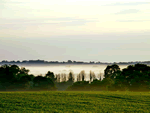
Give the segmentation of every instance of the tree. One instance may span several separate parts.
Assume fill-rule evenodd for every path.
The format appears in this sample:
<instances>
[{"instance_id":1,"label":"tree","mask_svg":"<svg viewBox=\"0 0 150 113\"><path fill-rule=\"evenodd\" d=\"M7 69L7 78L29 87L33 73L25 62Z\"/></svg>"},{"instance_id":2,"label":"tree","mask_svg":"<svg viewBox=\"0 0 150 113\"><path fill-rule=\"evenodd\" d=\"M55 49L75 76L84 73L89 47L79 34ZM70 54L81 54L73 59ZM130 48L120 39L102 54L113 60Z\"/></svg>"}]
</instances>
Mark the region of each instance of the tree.
<instances>
[{"instance_id":1,"label":"tree","mask_svg":"<svg viewBox=\"0 0 150 113\"><path fill-rule=\"evenodd\" d=\"M126 68L122 70L121 77L122 79L121 80L124 81L123 79L126 79L125 80L124 84L125 84L131 89L129 90L133 90L146 89L144 90L148 89L148 84L150 81L150 66L148 66L144 64L136 64L134 65L130 65Z\"/></svg>"},{"instance_id":2,"label":"tree","mask_svg":"<svg viewBox=\"0 0 150 113\"><path fill-rule=\"evenodd\" d=\"M70 60L68 60L68 63L72 63L72 61Z\"/></svg>"},{"instance_id":3,"label":"tree","mask_svg":"<svg viewBox=\"0 0 150 113\"><path fill-rule=\"evenodd\" d=\"M23 83L27 83L25 82L31 81L31 77L29 76L22 76L20 79L20 81Z\"/></svg>"},{"instance_id":4,"label":"tree","mask_svg":"<svg viewBox=\"0 0 150 113\"><path fill-rule=\"evenodd\" d=\"M61 73L61 82L66 82L67 81L67 77L65 73Z\"/></svg>"},{"instance_id":5,"label":"tree","mask_svg":"<svg viewBox=\"0 0 150 113\"><path fill-rule=\"evenodd\" d=\"M90 82L91 82L95 79L96 79L95 73L91 71L90 72Z\"/></svg>"},{"instance_id":6,"label":"tree","mask_svg":"<svg viewBox=\"0 0 150 113\"><path fill-rule=\"evenodd\" d=\"M78 74L77 77L77 81L80 81L80 74Z\"/></svg>"},{"instance_id":7,"label":"tree","mask_svg":"<svg viewBox=\"0 0 150 113\"><path fill-rule=\"evenodd\" d=\"M44 76L47 78L51 78L54 82L56 79L53 72L48 71L46 75Z\"/></svg>"},{"instance_id":8,"label":"tree","mask_svg":"<svg viewBox=\"0 0 150 113\"><path fill-rule=\"evenodd\" d=\"M82 70L79 75L81 76L81 81L85 81L85 72L86 71Z\"/></svg>"},{"instance_id":9,"label":"tree","mask_svg":"<svg viewBox=\"0 0 150 113\"><path fill-rule=\"evenodd\" d=\"M74 82L72 81L74 81L73 74L74 73L70 72L69 73L68 81Z\"/></svg>"},{"instance_id":10,"label":"tree","mask_svg":"<svg viewBox=\"0 0 150 113\"><path fill-rule=\"evenodd\" d=\"M15 74L18 74L20 70L19 66L15 65L11 65L10 67L10 71Z\"/></svg>"},{"instance_id":11,"label":"tree","mask_svg":"<svg viewBox=\"0 0 150 113\"><path fill-rule=\"evenodd\" d=\"M26 76L22 76L19 81L20 85L19 83L19 87L25 89L29 89L30 87L30 81L32 80L31 76L27 75Z\"/></svg>"},{"instance_id":12,"label":"tree","mask_svg":"<svg viewBox=\"0 0 150 113\"><path fill-rule=\"evenodd\" d=\"M1 78L5 81L1 81L4 82L8 81L9 83L13 83L17 77L18 74L20 69L19 68L17 65L2 65L0 69L2 71L0 72Z\"/></svg>"},{"instance_id":13,"label":"tree","mask_svg":"<svg viewBox=\"0 0 150 113\"><path fill-rule=\"evenodd\" d=\"M60 82L61 81L60 78L60 74L56 74L56 82Z\"/></svg>"},{"instance_id":14,"label":"tree","mask_svg":"<svg viewBox=\"0 0 150 113\"><path fill-rule=\"evenodd\" d=\"M24 68L21 68L20 70L19 66L15 65L2 65L0 68L0 79L1 85L5 87L5 89L7 89L11 90L19 87L21 82L23 84L27 81L26 77L27 78L29 70L28 70Z\"/></svg>"},{"instance_id":15,"label":"tree","mask_svg":"<svg viewBox=\"0 0 150 113\"><path fill-rule=\"evenodd\" d=\"M28 75L29 71L30 70L23 68L25 67L21 67L20 72L20 74L23 74Z\"/></svg>"},{"instance_id":16,"label":"tree","mask_svg":"<svg viewBox=\"0 0 150 113\"><path fill-rule=\"evenodd\" d=\"M104 77L106 78L110 77L111 78L115 78L116 77L118 72L120 72L120 69L118 65L116 64L114 64L110 66L108 65L104 71Z\"/></svg>"},{"instance_id":17,"label":"tree","mask_svg":"<svg viewBox=\"0 0 150 113\"><path fill-rule=\"evenodd\" d=\"M19 68L19 71L17 75L17 79L20 80L21 77L26 76L28 75L29 71L29 70L23 67L22 66L20 70Z\"/></svg>"},{"instance_id":18,"label":"tree","mask_svg":"<svg viewBox=\"0 0 150 113\"><path fill-rule=\"evenodd\" d=\"M104 78L101 82L102 85L101 86L103 90L112 90L113 89L114 81L113 79L109 78Z\"/></svg>"},{"instance_id":19,"label":"tree","mask_svg":"<svg viewBox=\"0 0 150 113\"><path fill-rule=\"evenodd\" d=\"M35 77L33 80L35 89L40 90L48 90L55 89L55 85L52 79L51 78L47 78L40 75L40 76Z\"/></svg>"},{"instance_id":20,"label":"tree","mask_svg":"<svg viewBox=\"0 0 150 113\"><path fill-rule=\"evenodd\" d=\"M101 81L96 79L92 81L90 85L90 90L95 90L100 91L102 86Z\"/></svg>"}]
</instances>

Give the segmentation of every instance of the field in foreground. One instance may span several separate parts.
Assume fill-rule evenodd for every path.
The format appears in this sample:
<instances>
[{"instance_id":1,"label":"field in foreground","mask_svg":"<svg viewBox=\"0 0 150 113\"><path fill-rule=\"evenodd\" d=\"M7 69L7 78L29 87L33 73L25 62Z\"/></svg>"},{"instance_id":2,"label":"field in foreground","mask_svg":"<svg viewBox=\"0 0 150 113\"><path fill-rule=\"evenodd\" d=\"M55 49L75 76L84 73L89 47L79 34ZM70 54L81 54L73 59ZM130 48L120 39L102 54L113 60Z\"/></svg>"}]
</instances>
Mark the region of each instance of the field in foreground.
<instances>
[{"instance_id":1,"label":"field in foreground","mask_svg":"<svg viewBox=\"0 0 150 113\"><path fill-rule=\"evenodd\" d=\"M40 92L0 92L0 113L10 112L11 113L15 112L19 113L28 112L42 113L49 112L54 113L60 112L67 113L73 112L77 113L84 112L92 113L109 112L125 112L123 113L132 112L139 112L143 113L150 112L150 92L66 92L68 91L60 92L61 91L49 92L44 91Z\"/></svg>"}]
</instances>

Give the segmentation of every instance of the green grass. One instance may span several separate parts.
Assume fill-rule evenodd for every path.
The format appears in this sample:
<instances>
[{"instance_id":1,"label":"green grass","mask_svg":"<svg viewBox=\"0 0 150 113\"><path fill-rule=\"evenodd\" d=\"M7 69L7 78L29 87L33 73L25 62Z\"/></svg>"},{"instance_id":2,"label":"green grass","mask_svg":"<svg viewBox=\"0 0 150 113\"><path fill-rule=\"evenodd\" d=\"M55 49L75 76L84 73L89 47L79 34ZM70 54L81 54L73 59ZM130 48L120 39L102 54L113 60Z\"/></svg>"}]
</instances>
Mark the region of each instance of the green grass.
<instances>
[{"instance_id":1,"label":"green grass","mask_svg":"<svg viewBox=\"0 0 150 113\"><path fill-rule=\"evenodd\" d=\"M125 113L132 112L137 112L146 113L150 112L150 92L89 92L70 92L64 91L49 92L44 91L40 92L0 92L0 113L10 112L11 113L15 112L20 113L29 113L27 112L43 113L47 112L48 113L50 112L55 113L59 112L66 113L74 112L75 113L85 112L90 113L98 113L102 112L113 113L117 112L119 113L123 112Z\"/></svg>"}]
</instances>

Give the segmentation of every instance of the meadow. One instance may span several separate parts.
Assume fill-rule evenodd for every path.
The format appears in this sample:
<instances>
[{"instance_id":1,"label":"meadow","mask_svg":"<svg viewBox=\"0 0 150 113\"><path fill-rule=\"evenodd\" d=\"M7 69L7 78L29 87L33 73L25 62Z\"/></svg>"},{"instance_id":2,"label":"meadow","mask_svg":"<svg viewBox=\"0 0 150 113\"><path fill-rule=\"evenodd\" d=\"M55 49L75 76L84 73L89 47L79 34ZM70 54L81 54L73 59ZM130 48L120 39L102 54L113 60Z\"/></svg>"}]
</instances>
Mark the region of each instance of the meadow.
<instances>
[{"instance_id":1,"label":"meadow","mask_svg":"<svg viewBox=\"0 0 150 113\"><path fill-rule=\"evenodd\" d=\"M85 91L78 92L72 91L40 91L38 92L34 91L34 92L30 91L24 92L26 91L18 92L0 92L0 113L16 113L14 112L20 113L24 113L24 112L28 113L32 112L39 113L58 113L56 112L63 113L72 113L70 112L76 113L80 113L84 112L91 113L106 113L104 112L110 113L114 113L119 112L117 113L137 112L146 113L150 112L150 92L128 92L130 91L123 92L115 91L117 92L101 91L98 92L94 91L95 92Z\"/></svg>"}]
</instances>

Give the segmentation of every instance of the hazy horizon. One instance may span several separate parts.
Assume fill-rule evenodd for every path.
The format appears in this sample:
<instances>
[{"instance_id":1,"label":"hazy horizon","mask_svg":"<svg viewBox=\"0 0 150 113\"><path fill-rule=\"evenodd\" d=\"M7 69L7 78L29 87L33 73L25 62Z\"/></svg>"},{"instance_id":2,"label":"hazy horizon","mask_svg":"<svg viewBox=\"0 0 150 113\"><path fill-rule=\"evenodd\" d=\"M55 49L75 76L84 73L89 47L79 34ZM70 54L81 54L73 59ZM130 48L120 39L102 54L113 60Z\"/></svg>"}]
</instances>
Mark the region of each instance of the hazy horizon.
<instances>
[{"instance_id":1,"label":"hazy horizon","mask_svg":"<svg viewBox=\"0 0 150 113\"><path fill-rule=\"evenodd\" d=\"M150 37L150 4L149 0L122 0L120 3L120 0L63 0L57 0L53 1L43 0L44 1L36 0L1 0L0 3L0 61L5 60L11 61L13 60L17 61L18 60L38 60L36 59L51 61L65 61L69 60L76 61L82 61L87 62L91 61L110 62L119 62L142 61L149 61L150 53Z\"/></svg>"}]
</instances>

